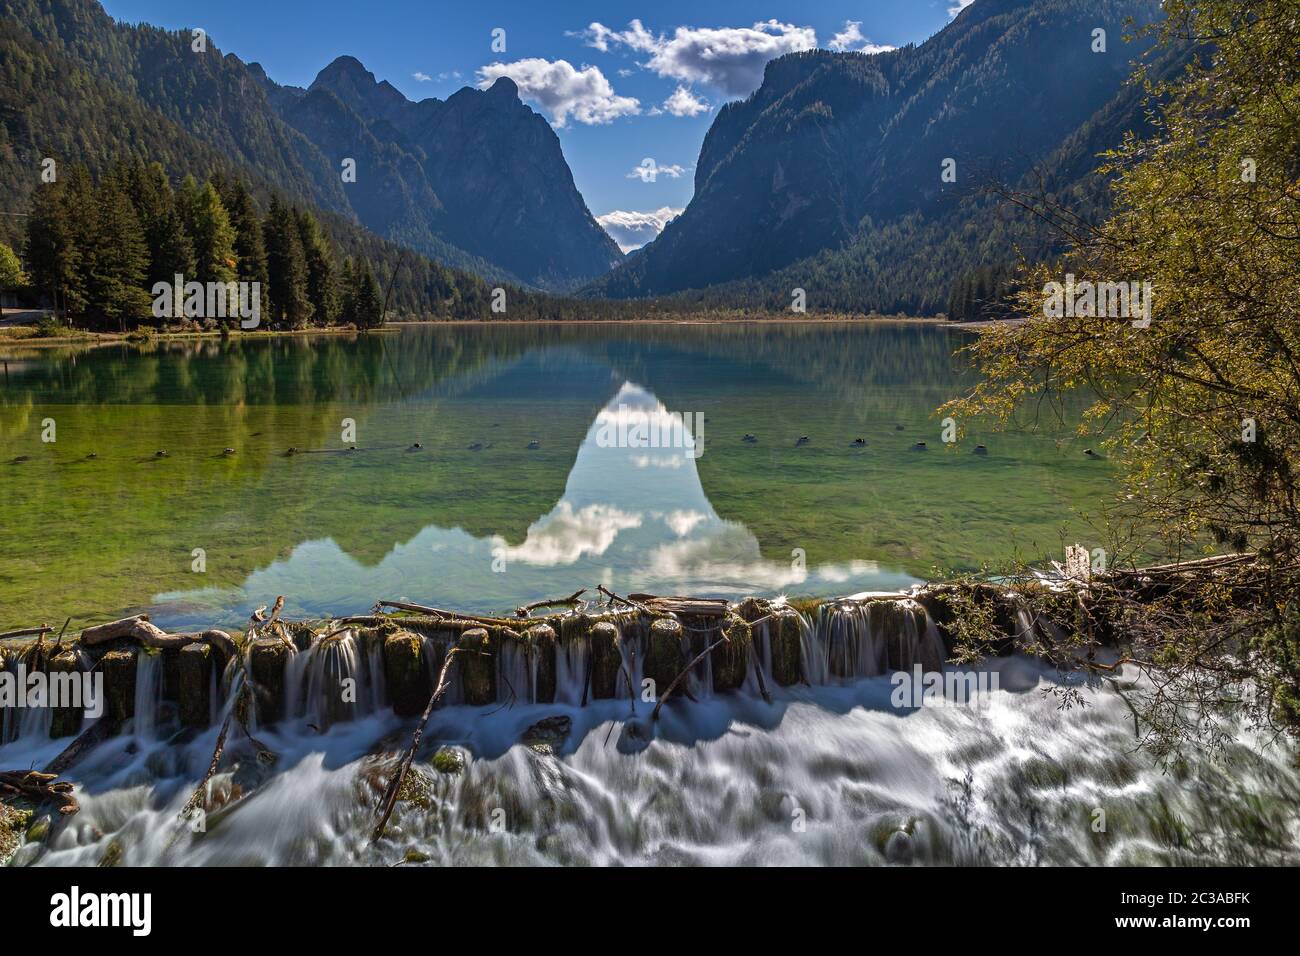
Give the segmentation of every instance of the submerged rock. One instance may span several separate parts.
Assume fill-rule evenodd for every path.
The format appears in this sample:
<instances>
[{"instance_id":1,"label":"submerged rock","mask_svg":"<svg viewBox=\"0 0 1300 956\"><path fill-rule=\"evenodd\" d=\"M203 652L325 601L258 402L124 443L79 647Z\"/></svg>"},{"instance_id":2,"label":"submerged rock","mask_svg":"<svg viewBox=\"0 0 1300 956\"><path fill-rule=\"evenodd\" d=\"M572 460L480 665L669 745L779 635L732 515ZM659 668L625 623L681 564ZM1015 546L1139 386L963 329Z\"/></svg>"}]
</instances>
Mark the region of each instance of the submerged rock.
<instances>
[{"instance_id":1,"label":"submerged rock","mask_svg":"<svg viewBox=\"0 0 1300 956\"><path fill-rule=\"evenodd\" d=\"M902 830L892 832L885 843L884 854L887 861L896 864L902 864L911 863L913 856L913 848L912 839L909 834Z\"/></svg>"},{"instance_id":2,"label":"submerged rock","mask_svg":"<svg viewBox=\"0 0 1300 956\"><path fill-rule=\"evenodd\" d=\"M571 732L572 719L562 714L542 719L528 728L521 737L521 743L533 750L544 755L553 755L556 750L561 749Z\"/></svg>"},{"instance_id":3,"label":"submerged rock","mask_svg":"<svg viewBox=\"0 0 1300 956\"><path fill-rule=\"evenodd\" d=\"M446 775L458 775L464 771L466 764L466 758L463 752L450 746L442 746L435 752L430 761L435 770Z\"/></svg>"}]
</instances>

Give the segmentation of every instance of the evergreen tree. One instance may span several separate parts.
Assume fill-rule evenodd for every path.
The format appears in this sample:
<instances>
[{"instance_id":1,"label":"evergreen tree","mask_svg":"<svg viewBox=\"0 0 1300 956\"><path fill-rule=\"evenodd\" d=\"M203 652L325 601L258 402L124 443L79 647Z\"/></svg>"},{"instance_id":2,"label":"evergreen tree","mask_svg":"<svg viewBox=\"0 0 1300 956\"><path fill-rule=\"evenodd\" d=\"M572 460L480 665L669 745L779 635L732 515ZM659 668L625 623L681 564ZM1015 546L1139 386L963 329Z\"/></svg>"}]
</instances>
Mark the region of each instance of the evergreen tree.
<instances>
[{"instance_id":1,"label":"evergreen tree","mask_svg":"<svg viewBox=\"0 0 1300 956\"><path fill-rule=\"evenodd\" d=\"M338 322L344 325L356 325L356 305L355 301L356 285L356 278L352 259L349 257L344 259L339 279L339 303Z\"/></svg>"},{"instance_id":2,"label":"evergreen tree","mask_svg":"<svg viewBox=\"0 0 1300 956\"><path fill-rule=\"evenodd\" d=\"M310 211L295 209L294 215L304 255L307 274L307 294L313 309L313 319L317 325L328 325L334 321L337 309L331 254L317 222Z\"/></svg>"},{"instance_id":3,"label":"evergreen tree","mask_svg":"<svg viewBox=\"0 0 1300 956\"><path fill-rule=\"evenodd\" d=\"M95 213L85 249L85 259L89 312L101 316L121 329L151 315L152 298L144 288L149 265L149 253L138 216L128 196L121 175L105 176L93 193Z\"/></svg>"},{"instance_id":4,"label":"evergreen tree","mask_svg":"<svg viewBox=\"0 0 1300 956\"><path fill-rule=\"evenodd\" d=\"M173 283L177 273L190 279L195 273L193 249L177 207L177 198L161 165L156 163L145 165L139 163L130 168L128 181L130 196L140 220L149 254L149 266L145 285L150 288L157 282ZM176 314L180 314L178 300Z\"/></svg>"},{"instance_id":5,"label":"evergreen tree","mask_svg":"<svg viewBox=\"0 0 1300 956\"><path fill-rule=\"evenodd\" d=\"M237 264L235 249L235 233L228 214L215 187L209 182L199 189L193 197L191 213L192 218L187 224L187 231L191 237L195 256L195 278L202 283L235 281Z\"/></svg>"},{"instance_id":6,"label":"evergreen tree","mask_svg":"<svg viewBox=\"0 0 1300 956\"><path fill-rule=\"evenodd\" d=\"M228 182L214 175L213 181L222 183L219 190L235 233L234 248L237 261L237 277L240 282L258 282L264 295L268 291L269 280L266 249L261 222L255 202L244 180L238 177Z\"/></svg>"},{"instance_id":7,"label":"evergreen tree","mask_svg":"<svg viewBox=\"0 0 1300 956\"><path fill-rule=\"evenodd\" d=\"M266 246L269 277L269 312L272 322L292 328L302 327L312 319L313 307L308 295L308 279L306 262L297 223L292 210L280 201L279 197L273 197L264 226L264 241Z\"/></svg>"},{"instance_id":8,"label":"evergreen tree","mask_svg":"<svg viewBox=\"0 0 1300 956\"><path fill-rule=\"evenodd\" d=\"M358 327L364 329L374 328L382 324L383 320L379 286L368 262L364 262L356 274L353 307Z\"/></svg>"},{"instance_id":9,"label":"evergreen tree","mask_svg":"<svg viewBox=\"0 0 1300 956\"><path fill-rule=\"evenodd\" d=\"M70 317L80 317L86 309L87 296L82 265L81 225L92 210L88 197L83 199L84 179L79 182L78 167L73 167L62 179L38 186L33 192L31 210L28 218L25 255L29 265L32 285L56 310Z\"/></svg>"}]
</instances>

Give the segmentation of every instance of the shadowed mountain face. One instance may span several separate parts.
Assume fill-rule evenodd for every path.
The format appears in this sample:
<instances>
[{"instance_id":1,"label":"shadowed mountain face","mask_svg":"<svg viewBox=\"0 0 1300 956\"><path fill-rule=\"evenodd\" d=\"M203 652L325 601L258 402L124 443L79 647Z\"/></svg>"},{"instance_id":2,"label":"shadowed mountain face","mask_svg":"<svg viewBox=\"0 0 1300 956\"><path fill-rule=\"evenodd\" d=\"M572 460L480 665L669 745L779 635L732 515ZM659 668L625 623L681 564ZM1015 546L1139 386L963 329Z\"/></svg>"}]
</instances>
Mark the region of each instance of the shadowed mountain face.
<instances>
[{"instance_id":1,"label":"shadowed mountain face","mask_svg":"<svg viewBox=\"0 0 1300 956\"><path fill-rule=\"evenodd\" d=\"M384 234L419 248L422 235L434 235L496 264L528 284L563 290L606 272L623 258L615 243L595 221L578 192L554 131L542 117L521 103L515 82L502 77L487 91L463 88L445 101L432 98L412 103L386 81L380 82L355 58L344 56L324 68L307 91L278 87L262 75L270 100L283 118L337 163L347 156L357 159L358 174L352 201L363 221Z\"/></svg>"},{"instance_id":2,"label":"shadowed mountain face","mask_svg":"<svg viewBox=\"0 0 1300 956\"><path fill-rule=\"evenodd\" d=\"M876 55L815 50L781 57L768 64L762 86L745 101L725 105L710 129L698 159L693 202L654 242L591 288L616 297L663 294L766 275L825 251L864 243L888 264L918 254L937 259L933 241L920 241L917 224L969 221L967 201L989 179L1015 184L1039 163L1067 172L1066 188L1096 167L1095 149L1117 145L1124 131L1142 120L1125 84L1134 60L1151 41L1123 42L1127 17L1143 24L1159 18L1159 4L1145 0L978 0L926 43ZM870 298L873 274L833 277L856 286L859 299ZM986 232L995 219L988 207L981 207L974 224ZM1107 120L1104 135L1078 136L1078 131L1095 127L1099 114ZM902 228L914 241L895 242L889 231ZM1105 52L1094 52L1098 30L1105 30ZM1065 162L1057 154L1065 144L1079 162ZM955 161L951 183L941 175L948 159ZM815 298L809 268L800 284ZM1122 98L1128 108L1112 108Z\"/></svg>"},{"instance_id":3,"label":"shadowed mountain face","mask_svg":"<svg viewBox=\"0 0 1300 956\"><path fill-rule=\"evenodd\" d=\"M275 85L258 64L246 64L207 39L204 50L193 50L191 34L115 22L95 0L0 0L0 147L0 186L21 205L35 181L30 168L44 155L100 170L119 158L160 162L175 177L231 167L289 198L341 216L453 268L469 270L489 279L553 289L569 288L598 277L623 258L621 252L586 209L550 124L523 104L513 83L504 79L487 91L464 89L447 100L408 101L391 84L378 82L355 58L342 57L322 71L309 90ZM356 182L343 181L341 162L347 157L356 160ZM0 232L17 242L9 223Z\"/></svg>"}]
</instances>

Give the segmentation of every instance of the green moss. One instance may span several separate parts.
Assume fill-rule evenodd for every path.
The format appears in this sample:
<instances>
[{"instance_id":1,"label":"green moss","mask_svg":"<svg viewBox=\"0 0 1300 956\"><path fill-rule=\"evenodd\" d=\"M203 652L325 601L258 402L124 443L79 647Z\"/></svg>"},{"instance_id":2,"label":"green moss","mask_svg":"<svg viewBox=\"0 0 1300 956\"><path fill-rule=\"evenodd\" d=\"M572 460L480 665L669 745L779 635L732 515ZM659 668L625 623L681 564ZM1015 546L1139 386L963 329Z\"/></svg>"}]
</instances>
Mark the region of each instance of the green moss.
<instances>
[{"instance_id":1,"label":"green moss","mask_svg":"<svg viewBox=\"0 0 1300 956\"><path fill-rule=\"evenodd\" d=\"M1021 777L1028 785L1037 789L1062 788L1069 782L1069 776L1065 768L1055 761L1045 757L1034 757L1024 761L1020 766L1019 773Z\"/></svg>"},{"instance_id":2,"label":"green moss","mask_svg":"<svg viewBox=\"0 0 1300 956\"><path fill-rule=\"evenodd\" d=\"M100 867L115 867L121 864L125 852L125 848L120 839L114 838L107 845L97 864Z\"/></svg>"},{"instance_id":3,"label":"green moss","mask_svg":"<svg viewBox=\"0 0 1300 956\"><path fill-rule=\"evenodd\" d=\"M0 802L0 867L6 863L17 849L22 841L22 835L34 813L29 809L23 809Z\"/></svg>"},{"instance_id":4,"label":"green moss","mask_svg":"<svg viewBox=\"0 0 1300 956\"><path fill-rule=\"evenodd\" d=\"M433 780L424 772L415 766L411 766L408 770L398 791L397 799L424 810L428 810L432 808L434 800L433 793Z\"/></svg>"}]
</instances>

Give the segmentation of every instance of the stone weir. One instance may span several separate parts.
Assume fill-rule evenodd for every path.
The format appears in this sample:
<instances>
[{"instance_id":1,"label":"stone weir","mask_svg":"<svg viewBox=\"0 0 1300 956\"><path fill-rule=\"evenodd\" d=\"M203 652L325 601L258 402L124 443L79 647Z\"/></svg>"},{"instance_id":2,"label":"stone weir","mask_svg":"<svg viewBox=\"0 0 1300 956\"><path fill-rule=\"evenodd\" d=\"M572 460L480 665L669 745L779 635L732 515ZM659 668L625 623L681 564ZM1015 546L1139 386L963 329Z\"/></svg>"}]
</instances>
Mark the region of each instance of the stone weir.
<instances>
[{"instance_id":1,"label":"stone weir","mask_svg":"<svg viewBox=\"0 0 1300 956\"><path fill-rule=\"evenodd\" d=\"M10 688L32 687L34 674L44 674L50 706L4 706L0 743L31 733L63 738L77 734L103 709L98 734L166 727L205 728L234 706L246 727L266 726L283 720L306 719L318 729L390 706L402 717L422 714L454 649L455 666L446 667L447 688L436 705L501 706L512 702L587 705L593 701L638 696L644 701L697 700L720 694L746 693L769 698L779 688L832 683L904 670L942 671L953 649L944 584L903 593L871 594L842 599L790 603L751 598L738 602L632 595L592 606L574 597L538 607L568 604L566 611L533 617L527 608L511 619L468 615L408 604L382 603L369 615L321 621L287 621L261 608L241 637L219 630L168 635L142 615L87 628L74 640L53 639L42 627L21 643L0 642L0 666L11 675ZM1009 647L1013 638L1034 626L1002 592L995 624ZM102 698L78 699L77 687L102 689Z\"/></svg>"}]
</instances>

